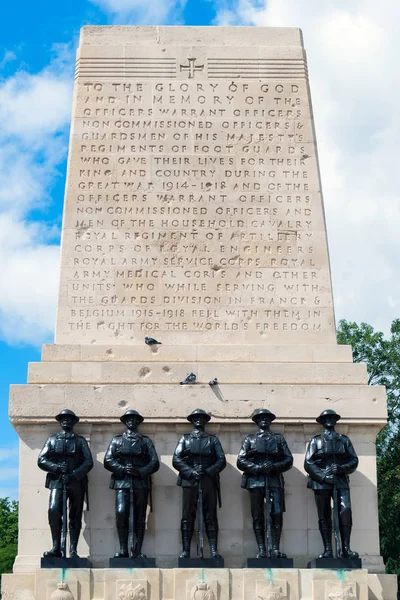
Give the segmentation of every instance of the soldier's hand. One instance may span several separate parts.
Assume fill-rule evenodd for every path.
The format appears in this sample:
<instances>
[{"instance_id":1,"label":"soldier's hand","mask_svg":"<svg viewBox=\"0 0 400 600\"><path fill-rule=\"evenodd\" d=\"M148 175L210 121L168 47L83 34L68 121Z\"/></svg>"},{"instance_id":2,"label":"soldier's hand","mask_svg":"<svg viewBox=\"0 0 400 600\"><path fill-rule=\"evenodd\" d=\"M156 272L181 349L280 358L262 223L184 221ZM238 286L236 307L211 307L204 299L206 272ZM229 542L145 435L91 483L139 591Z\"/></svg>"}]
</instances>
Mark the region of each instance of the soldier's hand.
<instances>
[{"instance_id":1,"label":"soldier's hand","mask_svg":"<svg viewBox=\"0 0 400 600\"><path fill-rule=\"evenodd\" d=\"M203 470L198 467L199 468L193 469L193 477L198 481L202 479L204 475L204 474Z\"/></svg>"},{"instance_id":2,"label":"soldier's hand","mask_svg":"<svg viewBox=\"0 0 400 600\"><path fill-rule=\"evenodd\" d=\"M271 461L265 461L263 465L264 468L266 473L268 473L273 469L274 465L275 464Z\"/></svg>"},{"instance_id":3,"label":"soldier's hand","mask_svg":"<svg viewBox=\"0 0 400 600\"><path fill-rule=\"evenodd\" d=\"M339 475L343 473L344 473L344 469L339 465L335 464L332 464L332 473L335 475Z\"/></svg>"},{"instance_id":4,"label":"soldier's hand","mask_svg":"<svg viewBox=\"0 0 400 600\"><path fill-rule=\"evenodd\" d=\"M68 467L67 463L64 462L59 465L59 469L60 473L65 474L68 472Z\"/></svg>"},{"instance_id":5,"label":"soldier's hand","mask_svg":"<svg viewBox=\"0 0 400 600\"><path fill-rule=\"evenodd\" d=\"M124 468L126 474L130 476L134 476L136 474L136 470L133 465L126 465Z\"/></svg>"},{"instance_id":6,"label":"soldier's hand","mask_svg":"<svg viewBox=\"0 0 400 600\"><path fill-rule=\"evenodd\" d=\"M336 475L331 474L326 476L325 477L325 482L333 485L337 482L337 478Z\"/></svg>"}]
</instances>

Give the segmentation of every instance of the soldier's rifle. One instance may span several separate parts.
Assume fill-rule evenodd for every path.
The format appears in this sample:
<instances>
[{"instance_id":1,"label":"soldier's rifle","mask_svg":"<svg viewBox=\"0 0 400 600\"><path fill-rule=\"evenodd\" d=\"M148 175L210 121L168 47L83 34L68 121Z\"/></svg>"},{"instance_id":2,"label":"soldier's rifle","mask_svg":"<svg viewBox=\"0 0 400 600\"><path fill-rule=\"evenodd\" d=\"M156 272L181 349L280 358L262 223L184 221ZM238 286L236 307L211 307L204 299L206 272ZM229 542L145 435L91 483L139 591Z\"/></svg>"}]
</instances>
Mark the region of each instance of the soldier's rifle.
<instances>
[{"instance_id":1,"label":"soldier's rifle","mask_svg":"<svg viewBox=\"0 0 400 600\"><path fill-rule=\"evenodd\" d=\"M335 542L336 554L336 558L340 558L341 554L341 548L339 528L339 513L338 492L336 478L336 474L333 474L335 478L333 489L333 505L334 517L333 522ZM333 438L332 442L333 454L333 464L337 465L336 464L335 447L335 441Z\"/></svg>"},{"instance_id":2,"label":"soldier's rifle","mask_svg":"<svg viewBox=\"0 0 400 600\"><path fill-rule=\"evenodd\" d=\"M61 551L64 558L66 558L67 534L67 484L65 481L65 476L68 473L62 473L62 521L61 544ZM63 456L64 460L64 464L67 465L67 457L66 448L67 440L64 436Z\"/></svg>"},{"instance_id":3,"label":"soldier's rifle","mask_svg":"<svg viewBox=\"0 0 400 600\"><path fill-rule=\"evenodd\" d=\"M134 492L133 481L134 475L130 473L130 477L129 500L130 500L129 507L129 544L130 556L133 557L135 552L135 529L134 506ZM130 455L130 465L133 469L133 454L131 450Z\"/></svg>"},{"instance_id":4,"label":"soldier's rifle","mask_svg":"<svg viewBox=\"0 0 400 600\"><path fill-rule=\"evenodd\" d=\"M204 529L203 506L203 496L202 471L202 463L201 444L200 440L200 465L199 463L200 471L200 478L198 482L198 554L201 559L204 555Z\"/></svg>"},{"instance_id":5,"label":"soldier's rifle","mask_svg":"<svg viewBox=\"0 0 400 600\"><path fill-rule=\"evenodd\" d=\"M267 552L267 556L270 557L272 552L272 546L271 523L271 510L269 489L269 485L268 474L265 474L265 490L266 512L266 516L265 520L266 524L266 534ZM268 460L268 451L267 449L266 454L265 462L269 461Z\"/></svg>"}]
</instances>

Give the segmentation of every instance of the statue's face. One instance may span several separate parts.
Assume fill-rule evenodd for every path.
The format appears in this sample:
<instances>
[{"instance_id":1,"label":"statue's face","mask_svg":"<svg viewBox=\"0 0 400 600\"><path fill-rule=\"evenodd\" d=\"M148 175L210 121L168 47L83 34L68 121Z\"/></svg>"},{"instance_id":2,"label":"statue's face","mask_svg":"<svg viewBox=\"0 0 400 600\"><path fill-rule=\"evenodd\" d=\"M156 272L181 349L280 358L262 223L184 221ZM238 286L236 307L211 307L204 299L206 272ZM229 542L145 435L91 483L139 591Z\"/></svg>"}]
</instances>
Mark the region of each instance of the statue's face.
<instances>
[{"instance_id":1,"label":"statue's face","mask_svg":"<svg viewBox=\"0 0 400 600\"><path fill-rule=\"evenodd\" d=\"M204 427L206 424L208 420L206 416L204 415L198 414L200 415L196 415L192 418L192 422L194 426L199 427Z\"/></svg>"},{"instance_id":2,"label":"statue's face","mask_svg":"<svg viewBox=\"0 0 400 600\"><path fill-rule=\"evenodd\" d=\"M335 426L337 421L335 417L331 415L326 415L328 416L323 417L322 422L323 427L327 429L334 429Z\"/></svg>"},{"instance_id":3,"label":"statue's face","mask_svg":"<svg viewBox=\"0 0 400 600\"><path fill-rule=\"evenodd\" d=\"M140 421L137 417L133 416L129 416L125 421L125 423L128 429L135 429L139 426L140 422Z\"/></svg>"},{"instance_id":4,"label":"statue's face","mask_svg":"<svg viewBox=\"0 0 400 600\"><path fill-rule=\"evenodd\" d=\"M257 419L257 423L260 429L265 430L269 428L271 424L272 420L271 420L270 416L266 415L262 415Z\"/></svg>"},{"instance_id":5,"label":"statue's face","mask_svg":"<svg viewBox=\"0 0 400 600\"><path fill-rule=\"evenodd\" d=\"M63 415L60 419L60 424L62 428L72 428L75 422L75 418L71 415Z\"/></svg>"}]
</instances>

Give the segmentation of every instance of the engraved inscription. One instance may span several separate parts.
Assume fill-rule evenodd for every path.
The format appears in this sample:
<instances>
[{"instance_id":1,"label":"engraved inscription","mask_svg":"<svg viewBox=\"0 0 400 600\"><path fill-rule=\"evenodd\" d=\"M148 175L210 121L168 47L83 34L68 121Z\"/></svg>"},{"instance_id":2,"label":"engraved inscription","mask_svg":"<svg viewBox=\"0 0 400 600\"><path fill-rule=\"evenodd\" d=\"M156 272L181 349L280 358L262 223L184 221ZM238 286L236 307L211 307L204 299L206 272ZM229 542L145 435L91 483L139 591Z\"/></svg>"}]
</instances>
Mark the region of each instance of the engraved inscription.
<instances>
[{"instance_id":1,"label":"engraved inscription","mask_svg":"<svg viewBox=\"0 0 400 600\"><path fill-rule=\"evenodd\" d=\"M334 331L329 263L313 130L306 79L244 80L195 80L195 73L204 69L193 57L179 67L189 79L170 82L163 79L121 81L110 76L104 79L80 78L76 84L76 96L63 227L62 278L58 328L64 340L79 338L94 341L115 339L118 343L140 342L146 334L166 332L170 335L203 336L220 343L286 343L301 340L318 341Z\"/></svg>"}]
</instances>

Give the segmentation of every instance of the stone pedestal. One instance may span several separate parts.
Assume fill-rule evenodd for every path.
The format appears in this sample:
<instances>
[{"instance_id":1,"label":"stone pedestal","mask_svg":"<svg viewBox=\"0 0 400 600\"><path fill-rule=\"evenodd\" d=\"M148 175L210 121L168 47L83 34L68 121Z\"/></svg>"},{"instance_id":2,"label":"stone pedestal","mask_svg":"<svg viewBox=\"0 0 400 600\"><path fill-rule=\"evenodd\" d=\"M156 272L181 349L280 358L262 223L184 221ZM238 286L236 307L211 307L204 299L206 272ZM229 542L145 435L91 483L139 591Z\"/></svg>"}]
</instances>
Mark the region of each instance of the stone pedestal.
<instances>
[{"instance_id":1,"label":"stone pedestal","mask_svg":"<svg viewBox=\"0 0 400 600\"><path fill-rule=\"evenodd\" d=\"M109 563L109 567L112 568L136 569L139 568L156 568L156 562L154 558L146 557L148 558L110 558Z\"/></svg>"},{"instance_id":2,"label":"stone pedestal","mask_svg":"<svg viewBox=\"0 0 400 600\"><path fill-rule=\"evenodd\" d=\"M72 558L54 557L41 557L40 565L42 569L82 569L90 569L92 565L87 558L77 557Z\"/></svg>"},{"instance_id":3,"label":"stone pedestal","mask_svg":"<svg viewBox=\"0 0 400 600\"><path fill-rule=\"evenodd\" d=\"M247 558L247 568L270 569L288 569L293 568L293 559L289 558Z\"/></svg>"},{"instance_id":4,"label":"stone pedestal","mask_svg":"<svg viewBox=\"0 0 400 600\"><path fill-rule=\"evenodd\" d=\"M331 558L333 559L325 558L316 558L308 563L307 567L311 569L317 569L340 570L347 570L362 569L362 563L361 559L337 558Z\"/></svg>"}]
</instances>

